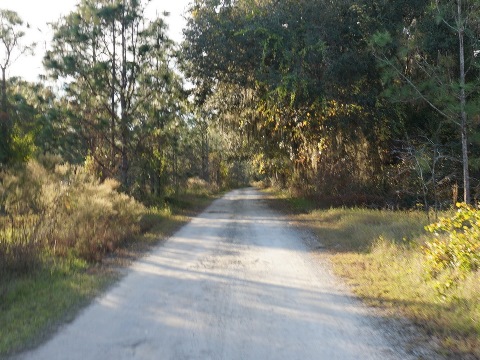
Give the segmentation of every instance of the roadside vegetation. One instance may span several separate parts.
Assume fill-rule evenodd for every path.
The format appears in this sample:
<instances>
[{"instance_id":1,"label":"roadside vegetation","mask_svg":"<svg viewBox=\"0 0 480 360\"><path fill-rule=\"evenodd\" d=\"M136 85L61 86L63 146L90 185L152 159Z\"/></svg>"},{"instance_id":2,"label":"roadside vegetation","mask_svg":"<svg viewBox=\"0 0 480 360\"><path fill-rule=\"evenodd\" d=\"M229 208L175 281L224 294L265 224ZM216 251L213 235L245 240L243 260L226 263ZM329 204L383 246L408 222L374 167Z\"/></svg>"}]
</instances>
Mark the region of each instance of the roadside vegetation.
<instances>
[{"instance_id":1,"label":"roadside vegetation","mask_svg":"<svg viewBox=\"0 0 480 360\"><path fill-rule=\"evenodd\" d=\"M424 211L402 211L375 210L363 208L339 208L317 209L313 201L291 196L289 192L270 191L274 196L274 206L290 214L299 225L312 230L318 239L319 245L333 265L335 272L349 283L355 293L369 305L382 309L386 316L409 319L421 329L434 347L451 359L474 359L480 357L480 262L479 211L461 204L457 209L443 212L437 222L428 217Z\"/></svg>"},{"instance_id":2,"label":"roadside vegetation","mask_svg":"<svg viewBox=\"0 0 480 360\"><path fill-rule=\"evenodd\" d=\"M164 239L212 200L215 190L200 179L189 179L180 194L168 197L160 206L148 208L124 193L118 192L118 183L113 180L100 181L90 175L87 167L62 164L57 158L47 157L39 161L30 161L22 168L3 172L0 176L0 197L3 214L0 218L0 321L0 357L36 344L51 334L59 324L71 320L78 311L120 276L120 269L153 245Z\"/></svg>"},{"instance_id":3,"label":"roadside vegetation","mask_svg":"<svg viewBox=\"0 0 480 360\"><path fill-rule=\"evenodd\" d=\"M478 65L480 2L471 0L452 2L407 0L379 1L362 0L194 1L189 8L183 44L175 44L167 35L167 14L147 18L147 1L79 0L74 10L50 24L53 35L43 56L46 74L35 83L8 76L14 60L40 50L24 42L31 30L15 11L0 9L0 137L0 355L22 347L86 302L115 278L108 265L128 258L176 227L220 189L239 186L253 180L291 191L297 197L283 196L298 221L315 230L338 271L367 302L413 319L449 354L480 357L478 209L467 206L480 200L480 69ZM436 223L436 214L446 217Z\"/></svg>"},{"instance_id":4,"label":"roadside vegetation","mask_svg":"<svg viewBox=\"0 0 480 360\"><path fill-rule=\"evenodd\" d=\"M71 12L51 23L52 38L44 39L50 50L41 55L49 82L42 75L36 83L8 75L15 60L38 50L26 41L31 30L20 14L7 9L0 8L0 65L3 75L0 84L0 357L36 343L53 332L58 323L74 318L74 313L119 276L116 270L171 233L209 202L220 190L246 182L247 159L235 159L236 149L225 146L232 141L209 123L210 116L195 106L176 65L181 62L177 45L167 36L166 14L146 15L147 1L115 1L79 0Z\"/></svg>"}]
</instances>

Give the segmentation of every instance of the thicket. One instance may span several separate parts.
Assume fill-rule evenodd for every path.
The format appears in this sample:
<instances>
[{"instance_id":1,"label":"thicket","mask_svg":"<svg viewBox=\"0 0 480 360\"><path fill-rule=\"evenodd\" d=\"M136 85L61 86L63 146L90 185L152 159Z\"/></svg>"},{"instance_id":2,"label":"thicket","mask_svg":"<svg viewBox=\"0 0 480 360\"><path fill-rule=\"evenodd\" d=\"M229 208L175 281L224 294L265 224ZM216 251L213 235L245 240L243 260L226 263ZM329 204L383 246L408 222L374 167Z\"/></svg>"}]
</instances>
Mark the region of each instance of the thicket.
<instances>
[{"instance_id":1,"label":"thicket","mask_svg":"<svg viewBox=\"0 0 480 360\"><path fill-rule=\"evenodd\" d=\"M28 272L45 261L50 261L52 257L77 257L92 261L99 261L108 252L113 250L126 239L137 235L140 231L140 220L145 211L145 207L129 196L118 191L119 182L108 179L101 182L83 166L58 163L58 159L47 157L40 161L31 160L27 163L13 170L5 170L0 175L0 266L0 271L15 272Z\"/></svg>"}]
</instances>

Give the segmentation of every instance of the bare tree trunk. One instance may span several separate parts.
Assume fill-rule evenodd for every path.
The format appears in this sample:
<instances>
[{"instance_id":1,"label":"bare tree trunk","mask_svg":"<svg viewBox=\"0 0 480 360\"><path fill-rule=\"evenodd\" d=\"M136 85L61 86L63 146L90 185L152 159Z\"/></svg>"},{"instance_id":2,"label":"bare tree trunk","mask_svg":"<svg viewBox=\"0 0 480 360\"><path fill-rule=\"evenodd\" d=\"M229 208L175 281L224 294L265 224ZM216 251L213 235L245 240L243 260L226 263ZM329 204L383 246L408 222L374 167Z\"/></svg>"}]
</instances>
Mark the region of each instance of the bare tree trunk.
<instances>
[{"instance_id":1,"label":"bare tree trunk","mask_svg":"<svg viewBox=\"0 0 480 360\"><path fill-rule=\"evenodd\" d=\"M112 64L112 68L111 103L111 122L110 127L111 137L110 142L111 140L111 170L113 174L115 171L115 131L116 123L115 100L115 94L116 70L116 34L115 17L112 22L112 43L113 47Z\"/></svg>"},{"instance_id":2,"label":"bare tree trunk","mask_svg":"<svg viewBox=\"0 0 480 360\"><path fill-rule=\"evenodd\" d=\"M125 11L126 11L125 4L125 0L123 1L124 7L122 17L121 39L122 57L121 87L120 92L121 120L121 140L122 144L121 149L121 181L123 186L128 189L128 149L127 150L128 142L128 120L126 96L127 86L127 55L126 32L127 31Z\"/></svg>"},{"instance_id":3,"label":"bare tree trunk","mask_svg":"<svg viewBox=\"0 0 480 360\"><path fill-rule=\"evenodd\" d=\"M6 85L6 68L4 67L2 67L2 112L7 113L7 104Z\"/></svg>"},{"instance_id":4,"label":"bare tree trunk","mask_svg":"<svg viewBox=\"0 0 480 360\"><path fill-rule=\"evenodd\" d=\"M1 100L0 123L0 163L8 163L10 156L10 120L8 111L7 106L7 97L6 90L7 92L6 79L6 67L1 67L2 73L2 82L1 87L2 93Z\"/></svg>"},{"instance_id":5,"label":"bare tree trunk","mask_svg":"<svg viewBox=\"0 0 480 360\"><path fill-rule=\"evenodd\" d=\"M465 70L464 37L465 25L462 18L462 1L458 0L457 3L458 27L459 45L460 85L460 96L461 134L462 154L463 174L464 196L464 202L468 204L470 201L470 182L469 175L468 152L468 129L466 109L465 77Z\"/></svg>"},{"instance_id":6,"label":"bare tree trunk","mask_svg":"<svg viewBox=\"0 0 480 360\"><path fill-rule=\"evenodd\" d=\"M210 182L209 175L209 148L208 127L208 123L202 119L201 133L202 143L202 177L206 182Z\"/></svg>"}]
</instances>

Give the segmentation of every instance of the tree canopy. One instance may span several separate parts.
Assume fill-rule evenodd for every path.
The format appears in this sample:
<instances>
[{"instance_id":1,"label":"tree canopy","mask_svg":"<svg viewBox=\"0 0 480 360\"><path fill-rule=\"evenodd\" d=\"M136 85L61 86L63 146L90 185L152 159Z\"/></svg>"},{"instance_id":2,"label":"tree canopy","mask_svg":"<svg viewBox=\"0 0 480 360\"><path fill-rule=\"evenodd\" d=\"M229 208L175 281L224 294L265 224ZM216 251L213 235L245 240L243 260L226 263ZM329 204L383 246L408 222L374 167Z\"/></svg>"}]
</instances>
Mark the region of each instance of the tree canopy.
<instances>
[{"instance_id":1,"label":"tree canopy","mask_svg":"<svg viewBox=\"0 0 480 360\"><path fill-rule=\"evenodd\" d=\"M12 104L7 121L2 122L3 151L13 162L50 151L70 162L88 162L100 180L111 176L121 181L124 190L145 198L176 188L188 178L198 176L221 185L260 180L286 186L330 204L366 204L374 206L446 206L457 199L459 188L465 202L478 198L479 151L478 112L478 5L472 0L452 2L409 0L381 1L280 0L195 0L190 5L184 43L175 45L166 35L166 18L146 19L144 2L137 0L81 0L74 11L55 22L51 49L45 55L44 64L51 78L63 87L58 95L45 85L5 79L4 103ZM25 29L17 14L2 10L1 36L6 53L24 51L17 44ZM3 60L2 69L10 63Z\"/></svg>"}]
</instances>

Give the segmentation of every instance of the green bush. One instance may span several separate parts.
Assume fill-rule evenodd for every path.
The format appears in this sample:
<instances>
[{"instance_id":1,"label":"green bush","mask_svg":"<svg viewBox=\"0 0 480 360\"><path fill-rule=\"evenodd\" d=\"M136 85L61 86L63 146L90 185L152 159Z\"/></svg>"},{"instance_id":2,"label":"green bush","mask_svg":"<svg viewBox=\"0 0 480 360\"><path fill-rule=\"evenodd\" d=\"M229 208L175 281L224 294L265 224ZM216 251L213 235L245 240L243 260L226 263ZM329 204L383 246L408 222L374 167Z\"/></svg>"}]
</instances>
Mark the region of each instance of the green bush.
<instances>
[{"instance_id":1,"label":"green bush","mask_svg":"<svg viewBox=\"0 0 480 360\"><path fill-rule=\"evenodd\" d=\"M457 203L458 211L451 217L443 217L436 223L427 226L426 229L430 232L434 234L434 238L424 244L424 264L428 277L438 280L437 288L443 294L454 285L457 279L462 279L471 273L480 269L480 210L474 208L465 204Z\"/></svg>"}]
</instances>

